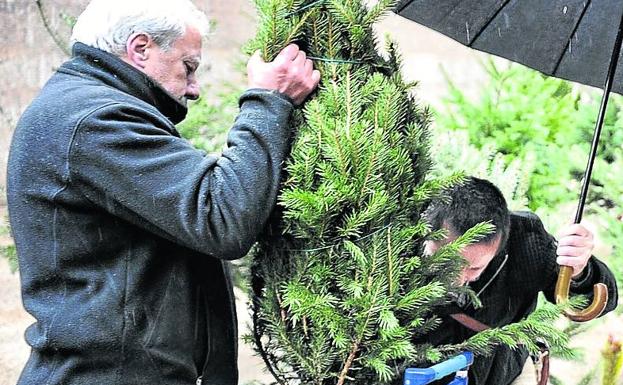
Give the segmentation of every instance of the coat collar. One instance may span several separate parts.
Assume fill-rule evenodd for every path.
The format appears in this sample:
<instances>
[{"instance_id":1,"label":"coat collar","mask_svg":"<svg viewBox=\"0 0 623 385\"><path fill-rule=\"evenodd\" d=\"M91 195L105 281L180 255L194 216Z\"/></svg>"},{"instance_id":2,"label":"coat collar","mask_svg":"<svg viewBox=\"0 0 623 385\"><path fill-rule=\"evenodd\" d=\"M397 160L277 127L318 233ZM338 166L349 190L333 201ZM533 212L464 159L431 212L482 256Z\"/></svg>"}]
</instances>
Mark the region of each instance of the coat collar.
<instances>
[{"instance_id":1,"label":"coat collar","mask_svg":"<svg viewBox=\"0 0 623 385\"><path fill-rule=\"evenodd\" d=\"M72 59L64 64L61 68L72 70L98 79L106 84L147 102L155 107L174 124L181 122L186 116L187 108L146 74L135 68L114 55L93 47L80 43L75 43L72 48Z\"/></svg>"},{"instance_id":2,"label":"coat collar","mask_svg":"<svg viewBox=\"0 0 623 385\"><path fill-rule=\"evenodd\" d=\"M475 292L478 297L485 291L498 276L506 264L508 260L508 254L505 249L501 253L496 255L486 268L482 275L477 281L473 282L470 286Z\"/></svg>"}]
</instances>

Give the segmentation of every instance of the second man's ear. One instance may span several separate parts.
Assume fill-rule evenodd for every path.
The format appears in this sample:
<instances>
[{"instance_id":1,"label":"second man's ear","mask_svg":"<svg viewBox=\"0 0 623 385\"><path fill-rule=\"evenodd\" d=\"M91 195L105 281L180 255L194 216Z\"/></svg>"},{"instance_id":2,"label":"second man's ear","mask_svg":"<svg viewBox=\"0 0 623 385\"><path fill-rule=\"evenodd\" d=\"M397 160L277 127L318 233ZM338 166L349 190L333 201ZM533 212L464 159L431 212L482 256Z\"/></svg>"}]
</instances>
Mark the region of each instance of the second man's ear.
<instances>
[{"instance_id":1,"label":"second man's ear","mask_svg":"<svg viewBox=\"0 0 623 385\"><path fill-rule=\"evenodd\" d=\"M150 36L144 33L136 33L131 35L128 39L126 43L126 58L129 63L134 66L140 68L145 68L145 63L149 58L150 49L154 43Z\"/></svg>"}]
</instances>

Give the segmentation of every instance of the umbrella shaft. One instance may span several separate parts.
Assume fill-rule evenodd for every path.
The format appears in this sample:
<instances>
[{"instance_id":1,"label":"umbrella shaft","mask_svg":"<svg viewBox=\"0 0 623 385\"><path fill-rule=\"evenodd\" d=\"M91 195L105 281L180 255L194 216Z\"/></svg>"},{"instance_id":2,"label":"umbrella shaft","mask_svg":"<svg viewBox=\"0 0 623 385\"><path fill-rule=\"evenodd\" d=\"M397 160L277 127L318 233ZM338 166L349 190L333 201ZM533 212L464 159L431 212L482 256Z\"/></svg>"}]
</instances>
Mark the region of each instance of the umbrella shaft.
<instances>
[{"instance_id":1,"label":"umbrella shaft","mask_svg":"<svg viewBox=\"0 0 623 385\"><path fill-rule=\"evenodd\" d=\"M595 159L600 136L603 125L609 97L617 67L623 39L623 16L622 14L614 46L604 87L604 93L602 97L599 114L597 119L588 161L583 179L580 197L575 219L575 223L580 223L582 218L583 211L587 195Z\"/></svg>"}]
</instances>

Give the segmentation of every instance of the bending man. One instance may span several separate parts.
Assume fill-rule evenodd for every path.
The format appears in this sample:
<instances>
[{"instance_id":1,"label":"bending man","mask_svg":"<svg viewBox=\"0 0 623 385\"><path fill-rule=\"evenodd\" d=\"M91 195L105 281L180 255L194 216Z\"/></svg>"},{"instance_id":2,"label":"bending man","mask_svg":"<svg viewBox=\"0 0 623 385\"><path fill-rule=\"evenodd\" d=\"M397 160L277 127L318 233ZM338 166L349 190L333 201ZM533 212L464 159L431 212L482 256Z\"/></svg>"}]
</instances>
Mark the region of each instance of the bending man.
<instances>
[{"instance_id":1,"label":"bending man","mask_svg":"<svg viewBox=\"0 0 623 385\"><path fill-rule=\"evenodd\" d=\"M554 291L560 264L573 267L572 293L592 296L593 284L600 282L605 283L609 290L609 299L604 313L615 309L618 299L615 278L607 266L591 255L593 247L593 234L581 224L570 225L564 228L558 241L545 230L539 218L530 212L509 212L504 197L497 187L488 181L472 177L449 191L449 202L435 202L425 213L434 229L447 229L448 235L444 241L427 241L427 252L433 252L446 243L453 240L478 223L490 221L497 230L476 243L464 248L462 254L469 264L460 275L460 284L468 284L475 292L483 306L477 309L465 298L457 298L443 324L427 337L427 341L435 345L461 342L474 335L480 326L497 327L520 321L536 309L538 292L543 292L549 301L554 302ZM469 372L470 385L504 385L512 383L521 373L529 353L523 348L512 350L505 346L499 346L491 357L477 357Z\"/></svg>"}]
</instances>

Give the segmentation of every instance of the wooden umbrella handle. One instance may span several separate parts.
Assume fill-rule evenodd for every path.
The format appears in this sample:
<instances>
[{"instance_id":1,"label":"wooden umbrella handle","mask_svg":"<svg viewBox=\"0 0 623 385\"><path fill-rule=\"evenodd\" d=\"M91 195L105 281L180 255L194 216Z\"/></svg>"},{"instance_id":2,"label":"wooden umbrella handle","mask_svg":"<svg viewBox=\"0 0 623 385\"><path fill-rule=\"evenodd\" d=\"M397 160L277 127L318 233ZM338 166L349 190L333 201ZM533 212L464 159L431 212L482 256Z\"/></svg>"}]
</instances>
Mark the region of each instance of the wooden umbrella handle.
<instances>
[{"instance_id":1,"label":"wooden umbrella handle","mask_svg":"<svg viewBox=\"0 0 623 385\"><path fill-rule=\"evenodd\" d=\"M592 302L589 307L581 311L577 311L570 309L564 311L565 315L570 319L579 322L583 322L591 320L599 316L605 309L608 299L608 290L606 285L602 283L594 284L593 291L594 297ZM569 296L569 291L573 270L570 266L561 266L558 277L555 290L556 304L567 303Z\"/></svg>"}]
</instances>

